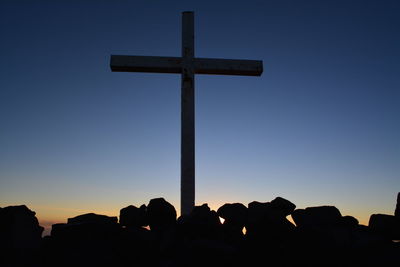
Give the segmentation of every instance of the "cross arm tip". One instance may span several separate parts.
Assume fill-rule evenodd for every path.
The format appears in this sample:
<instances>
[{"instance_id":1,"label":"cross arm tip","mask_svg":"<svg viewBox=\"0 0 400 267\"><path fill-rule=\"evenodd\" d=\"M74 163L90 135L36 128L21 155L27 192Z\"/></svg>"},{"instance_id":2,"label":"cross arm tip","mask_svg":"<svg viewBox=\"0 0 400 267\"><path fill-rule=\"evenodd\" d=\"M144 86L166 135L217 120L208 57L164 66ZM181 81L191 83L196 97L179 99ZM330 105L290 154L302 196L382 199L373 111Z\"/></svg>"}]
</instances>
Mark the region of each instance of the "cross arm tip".
<instances>
[{"instance_id":1,"label":"cross arm tip","mask_svg":"<svg viewBox=\"0 0 400 267\"><path fill-rule=\"evenodd\" d=\"M195 58L195 73L200 74L206 74L229 75L254 76L261 76L263 69L263 62L260 60L248 60L226 59L199 58Z\"/></svg>"}]
</instances>

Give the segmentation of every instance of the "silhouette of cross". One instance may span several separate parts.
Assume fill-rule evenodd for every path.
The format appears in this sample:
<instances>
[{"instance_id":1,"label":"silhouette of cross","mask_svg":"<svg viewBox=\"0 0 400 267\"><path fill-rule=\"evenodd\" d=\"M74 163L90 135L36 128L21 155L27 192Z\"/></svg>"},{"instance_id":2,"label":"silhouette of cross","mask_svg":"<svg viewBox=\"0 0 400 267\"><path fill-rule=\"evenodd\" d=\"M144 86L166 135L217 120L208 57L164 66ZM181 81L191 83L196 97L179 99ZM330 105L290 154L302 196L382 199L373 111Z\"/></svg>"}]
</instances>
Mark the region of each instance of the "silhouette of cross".
<instances>
[{"instance_id":1,"label":"silhouette of cross","mask_svg":"<svg viewBox=\"0 0 400 267\"><path fill-rule=\"evenodd\" d=\"M182 12L182 57L137 56L111 55L111 60L110 65L112 71L121 72L141 72L164 73L181 73L181 215L189 214L193 208L195 203L195 123L194 74L210 74L233 75L260 76L263 70L262 61L250 60L221 59L207 58L194 58L194 12Z\"/></svg>"}]
</instances>

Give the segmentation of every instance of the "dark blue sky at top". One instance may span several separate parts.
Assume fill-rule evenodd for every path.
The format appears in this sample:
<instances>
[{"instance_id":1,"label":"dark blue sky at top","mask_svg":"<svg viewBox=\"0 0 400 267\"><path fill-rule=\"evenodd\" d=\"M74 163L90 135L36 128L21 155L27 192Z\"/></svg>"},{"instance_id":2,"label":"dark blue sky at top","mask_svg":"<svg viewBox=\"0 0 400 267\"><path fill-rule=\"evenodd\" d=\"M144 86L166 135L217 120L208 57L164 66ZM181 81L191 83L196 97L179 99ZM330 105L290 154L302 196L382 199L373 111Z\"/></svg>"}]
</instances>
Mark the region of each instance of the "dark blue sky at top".
<instances>
[{"instance_id":1,"label":"dark blue sky at top","mask_svg":"<svg viewBox=\"0 0 400 267\"><path fill-rule=\"evenodd\" d=\"M334 201L339 192L347 202L392 201L400 186L398 174L400 170L400 91L400 32L400 3L395 1L74 1L1 1L0 6L1 61L0 70L0 187L1 202L8 203L21 199L34 202L39 195L46 201L56 196L85 193L76 191L76 187L91 185L107 188L111 195L126 194L119 202L128 201L129 192L135 191L144 202L151 197L161 195L178 200L179 190L180 76L168 74L112 73L109 67L110 54L177 56L181 55L181 11L191 10L195 12L195 54L199 57L250 59L264 60L264 74L260 77L196 76L196 99L197 193L200 200L225 198L229 201L266 197L265 201L281 193L296 202L311 204L320 201ZM97 196L86 192L86 198ZM28 195L24 185L32 189Z\"/></svg>"}]
</instances>

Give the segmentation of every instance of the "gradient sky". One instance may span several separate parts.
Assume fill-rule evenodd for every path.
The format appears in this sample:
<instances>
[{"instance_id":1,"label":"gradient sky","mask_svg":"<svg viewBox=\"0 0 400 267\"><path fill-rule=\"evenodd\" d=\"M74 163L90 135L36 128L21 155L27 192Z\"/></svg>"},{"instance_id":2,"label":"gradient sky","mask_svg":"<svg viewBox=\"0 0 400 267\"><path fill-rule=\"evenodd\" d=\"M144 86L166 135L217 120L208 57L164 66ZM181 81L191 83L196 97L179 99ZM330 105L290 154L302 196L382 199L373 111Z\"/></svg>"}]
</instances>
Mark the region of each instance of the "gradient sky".
<instances>
[{"instance_id":1,"label":"gradient sky","mask_svg":"<svg viewBox=\"0 0 400 267\"><path fill-rule=\"evenodd\" d=\"M213 210L228 202L248 203L254 200L265 202L279 196L289 199L300 208L322 205L336 205L344 215L353 215L366 225L372 213L394 214L396 194L400 189L400 30L400 5L397 1L148 1L0 1L0 74L0 206L24 204L36 212L41 224L45 226L87 212L118 216L120 209L128 205L147 204L151 198L163 197L179 210L180 182L180 74L112 73L109 64L110 54L173 56L181 56L181 11L195 11L195 55L200 57L264 60L264 74L260 77L196 75L196 204L208 203Z\"/></svg>"}]
</instances>

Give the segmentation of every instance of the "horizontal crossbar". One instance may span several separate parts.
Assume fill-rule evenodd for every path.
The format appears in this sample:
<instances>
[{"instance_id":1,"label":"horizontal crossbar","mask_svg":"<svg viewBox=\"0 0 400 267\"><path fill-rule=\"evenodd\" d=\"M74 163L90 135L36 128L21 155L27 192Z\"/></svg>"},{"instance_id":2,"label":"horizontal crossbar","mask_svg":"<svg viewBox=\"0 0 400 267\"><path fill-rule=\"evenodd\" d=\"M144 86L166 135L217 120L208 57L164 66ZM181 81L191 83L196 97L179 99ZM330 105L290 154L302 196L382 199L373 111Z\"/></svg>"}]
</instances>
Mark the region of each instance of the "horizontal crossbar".
<instances>
[{"instance_id":1,"label":"horizontal crossbar","mask_svg":"<svg viewBox=\"0 0 400 267\"><path fill-rule=\"evenodd\" d=\"M256 76L260 76L263 71L262 61L252 60L223 59L205 58L196 58L194 63L195 65L195 73L200 74L206 74L229 75L235 75Z\"/></svg>"},{"instance_id":2,"label":"horizontal crossbar","mask_svg":"<svg viewBox=\"0 0 400 267\"><path fill-rule=\"evenodd\" d=\"M140 72L163 73L181 73L181 57L169 57L147 56L131 56L111 55L111 59L110 64L112 71L121 72Z\"/></svg>"},{"instance_id":3,"label":"horizontal crossbar","mask_svg":"<svg viewBox=\"0 0 400 267\"><path fill-rule=\"evenodd\" d=\"M181 73L182 69L181 65L182 59L181 57L169 57L147 56L130 56L112 55L110 65L112 71L121 72L139 72L162 73ZM236 75L255 76L260 76L263 71L262 61L252 60L222 59L204 58L194 58L194 69L196 74Z\"/></svg>"}]
</instances>

